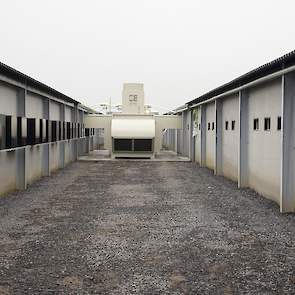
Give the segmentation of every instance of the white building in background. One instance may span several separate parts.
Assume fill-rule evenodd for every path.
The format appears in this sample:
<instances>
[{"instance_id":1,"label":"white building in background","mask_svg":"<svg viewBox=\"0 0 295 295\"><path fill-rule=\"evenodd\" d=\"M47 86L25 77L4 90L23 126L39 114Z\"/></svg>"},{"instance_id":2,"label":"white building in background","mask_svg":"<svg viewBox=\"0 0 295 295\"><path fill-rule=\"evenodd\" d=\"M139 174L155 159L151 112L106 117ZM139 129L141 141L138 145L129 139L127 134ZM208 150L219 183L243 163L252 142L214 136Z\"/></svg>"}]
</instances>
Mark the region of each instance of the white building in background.
<instances>
[{"instance_id":1,"label":"white building in background","mask_svg":"<svg viewBox=\"0 0 295 295\"><path fill-rule=\"evenodd\" d=\"M95 128L104 129L104 148L110 151L112 158L125 157L150 158L154 158L156 154L160 152L162 145L163 131L169 128L176 130L182 128L181 116L175 115L157 115L151 112L149 106L145 105L144 92L144 85L140 83L126 83L123 85L122 98L122 112L105 115L90 115L86 117L86 128Z\"/></svg>"}]
</instances>

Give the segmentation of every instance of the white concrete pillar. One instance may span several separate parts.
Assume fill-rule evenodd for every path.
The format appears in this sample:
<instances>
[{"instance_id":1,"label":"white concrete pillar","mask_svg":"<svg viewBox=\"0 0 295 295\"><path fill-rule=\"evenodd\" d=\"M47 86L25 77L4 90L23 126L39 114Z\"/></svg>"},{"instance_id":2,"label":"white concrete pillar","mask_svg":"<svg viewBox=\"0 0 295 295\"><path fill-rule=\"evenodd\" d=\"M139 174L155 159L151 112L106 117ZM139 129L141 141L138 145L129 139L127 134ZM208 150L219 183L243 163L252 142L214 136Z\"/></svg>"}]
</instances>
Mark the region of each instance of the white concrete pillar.
<instances>
[{"instance_id":1,"label":"white concrete pillar","mask_svg":"<svg viewBox=\"0 0 295 295\"><path fill-rule=\"evenodd\" d=\"M200 166L202 167L206 167L206 105L204 104L200 106L201 110L201 124L200 135L201 147L200 162Z\"/></svg>"},{"instance_id":2,"label":"white concrete pillar","mask_svg":"<svg viewBox=\"0 0 295 295\"><path fill-rule=\"evenodd\" d=\"M27 156L26 147L22 147L16 150L16 188L19 190L23 190L27 188L27 172L28 166L27 168L26 158ZM26 117L26 97L27 93L26 89L19 89L17 95L17 116L24 117Z\"/></svg>"},{"instance_id":3,"label":"white concrete pillar","mask_svg":"<svg viewBox=\"0 0 295 295\"><path fill-rule=\"evenodd\" d=\"M294 133L295 127L295 120L294 116L295 112L295 72L282 76L282 115L281 119L282 125L282 131L281 142L282 146L281 165L281 178L280 201L280 212L295 212L295 137Z\"/></svg>"},{"instance_id":4,"label":"white concrete pillar","mask_svg":"<svg viewBox=\"0 0 295 295\"><path fill-rule=\"evenodd\" d=\"M62 125L61 130L61 141L59 143L59 152L60 150L59 157L59 164L60 168L64 168L65 166L65 156L66 150L65 152L66 147L65 146L65 142L63 140L63 131L64 133L63 127L63 123L65 120L65 105L63 104L61 104L60 109L61 107L60 114L60 120Z\"/></svg>"},{"instance_id":5,"label":"white concrete pillar","mask_svg":"<svg viewBox=\"0 0 295 295\"><path fill-rule=\"evenodd\" d=\"M175 149L174 149L177 154L178 152L178 138L177 137L178 133L178 129L176 129L174 130L175 134L175 139L174 143L175 145Z\"/></svg>"},{"instance_id":6,"label":"white concrete pillar","mask_svg":"<svg viewBox=\"0 0 295 295\"><path fill-rule=\"evenodd\" d=\"M51 171L50 166L50 150L51 144L50 142L43 145L42 162L42 176L50 176ZM46 120L50 120L50 99L48 98L44 98L43 111L43 115ZM48 131L50 132L51 130L49 129ZM48 137L51 138L51 136Z\"/></svg>"},{"instance_id":7,"label":"white concrete pillar","mask_svg":"<svg viewBox=\"0 0 295 295\"><path fill-rule=\"evenodd\" d=\"M193 109L190 109L189 112L189 139L190 157L191 161L194 162L195 160L195 141L193 135L193 122L194 118L193 113Z\"/></svg>"},{"instance_id":8,"label":"white concrete pillar","mask_svg":"<svg viewBox=\"0 0 295 295\"><path fill-rule=\"evenodd\" d=\"M238 144L239 142L238 155L238 187L240 188L244 187L248 187L248 143L249 121L248 98L248 90L247 89L239 91L239 95L239 137Z\"/></svg>"},{"instance_id":9,"label":"white concrete pillar","mask_svg":"<svg viewBox=\"0 0 295 295\"><path fill-rule=\"evenodd\" d=\"M219 100L215 100L215 119L216 125L215 132L216 138L215 145L216 143L215 150L215 167L214 171L215 175L222 175L222 101L220 98Z\"/></svg>"}]
</instances>

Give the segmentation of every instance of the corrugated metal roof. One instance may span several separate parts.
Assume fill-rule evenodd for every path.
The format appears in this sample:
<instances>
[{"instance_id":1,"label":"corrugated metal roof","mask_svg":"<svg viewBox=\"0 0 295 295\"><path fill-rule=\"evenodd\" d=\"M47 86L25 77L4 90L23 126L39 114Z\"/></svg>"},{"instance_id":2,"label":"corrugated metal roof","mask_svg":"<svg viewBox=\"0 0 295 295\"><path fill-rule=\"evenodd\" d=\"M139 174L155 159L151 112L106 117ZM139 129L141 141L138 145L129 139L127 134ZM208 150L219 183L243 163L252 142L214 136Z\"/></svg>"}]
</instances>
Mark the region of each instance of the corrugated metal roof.
<instances>
[{"instance_id":1,"label":"corrugated metal roof","mask_svg":"<svg viewBox=\"0 0 295 295\"><path fill-rule=\"evenodd\" d=\"M187 104L190 105L204 101L213 97L221 94L227 91L229 91L253 81L258 79L269 74L276 72L284 68L286 68L295 64L295 50L294 50L274 60L246 73L246 74L242 75L237 78L202 95L188 102Z\"/></svg>"},{"instance_id":2,"label":"corrugated metal roof","mask_svg":"<svg viewBox=\"0 0 295 295\"><path fill-rule=\"evenodd\" d=\"M27 75L26 75L19 71L1 62L0 63L0 74L2 74L10 78L19 82L35 88L46 93L55 97L63 100L70 103L78 104L79 102L68 96L37 80Z\"/></svg>"}]
</instances>

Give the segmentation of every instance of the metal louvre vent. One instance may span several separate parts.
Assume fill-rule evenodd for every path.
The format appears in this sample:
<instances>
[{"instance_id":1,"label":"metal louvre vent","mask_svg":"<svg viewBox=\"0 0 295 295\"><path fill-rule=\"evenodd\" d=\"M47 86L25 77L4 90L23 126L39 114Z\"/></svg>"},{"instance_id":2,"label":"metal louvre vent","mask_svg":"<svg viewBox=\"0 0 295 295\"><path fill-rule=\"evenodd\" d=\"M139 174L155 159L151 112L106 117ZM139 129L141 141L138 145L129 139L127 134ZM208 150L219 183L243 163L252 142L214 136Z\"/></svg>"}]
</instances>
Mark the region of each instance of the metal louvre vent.
<instances>
[{"instance_id":1,"label":"metal louvre vent","mask_svg":"<svg viewBox=\"0 0 295 295\"><path fill-rule=\"evenodd\" d=\"M118 152L122 151L120 152L127 151L132 151L132 145L133 147L132 140L133 139L114 139L114 151L120 151Z\"/></svg>"},{"instance_id":2,"label":"metal louvre vent","mask_svg":"<svg viewBox=\"0 0 295 295\"><path fill-rule=\"evenodd\" d=\"M153 140L151 139L121 139L115 138L113 141L113 148L114 152L152 152L153 150Z\"/></svg>"},{"instance_id":3,"label":"metal louvre vent","mask_svg":"<svg viewBox=\"0 0 295 295\"><path fill-rule=\"evenodd\" d=\"M152 152L152 139L134 139L134 151L143 152L143 151L148 152Z\"/></svg>"}]
</instances>

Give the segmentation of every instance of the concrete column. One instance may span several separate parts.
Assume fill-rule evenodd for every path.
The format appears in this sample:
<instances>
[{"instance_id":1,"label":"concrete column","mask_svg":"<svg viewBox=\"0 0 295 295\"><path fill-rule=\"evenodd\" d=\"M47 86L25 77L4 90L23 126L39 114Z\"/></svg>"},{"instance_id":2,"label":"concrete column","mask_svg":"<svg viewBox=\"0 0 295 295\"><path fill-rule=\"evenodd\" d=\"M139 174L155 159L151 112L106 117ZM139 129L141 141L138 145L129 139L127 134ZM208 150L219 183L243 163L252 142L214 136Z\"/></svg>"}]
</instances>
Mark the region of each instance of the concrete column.
<instances>
[{"instance_id":1,"label":"concrete column","mask_svg":"<svg viewBox=\"0 0 295 295\"><path fill-rule=\"evenodd\" d=\"M79 149L78 144L79 146L79 141L78 139L74 139L73 144L74 142L74 159L77 160L78 158ZM77 123L78 121L78 107L76 104L74 107L74 122ZM76 133L77 135L77 131L76 129Z\"/></svg>"},{"instance_id":2,"label":"concrete column","mask_svg":"<svg viewBox=\"0 0 295 295\"><path fill-rule=\"evenodd\" d=\"M239 139L238 144L239 142L238 155L238 187L240 188L248 186L248 142L249 122L249 118L248 97L249 97L247 89L239 91L239 96Z\"/></svg>"},{"instance_id":3,"label":"concrete column","mask_svg":"<svg viewBox=\"0 0 295 295\"><path fill-rule=\"evenodd\" d=\"M281 165L281 178L280 201L280 212L295 212L295 137L294 133L295 127L295 120L294 116L295 112L295 72L282 76L282 118L281 116L282 124L282 131L281 142L282 146Z\"/></svg>"},{"instance_id":4,"label":"concrete column","mask_svg":"<svg viewBox=\"0 0 295 295\"><path fill-rule=\"evenodd\" d=\"M215 100L215 118L216 126L215 131L216 137L215 156L215 167L214 171L215 175L222 175L222 101L220 98L219 100Z\"/></svg>"},{"instance_id":5,"label":"concrete column","mask_svg":"<svg viewBox=\"0 0 295 295\"><path fill-rule=\"evenodd\" d=\"M178 129L175 129L174 131L175 135L175 139L174 142L175 148L174 149L177 154L178 152L178 138L177 140Z\"/></svg>"},{"instance_id":6,"label":"concrete column","mask_svg":"<svg viewBox=\"0 0 295 295\"><path fill-rule=\"evenodd\" d=\"M204 104L200 106L201 110L201 126L200 135L201 147L200 162L200 166L202 167L206 167L206 105Z\"/></svg>"},{"instance_id":7,"label":"concrete column","mask_svg":"<svg viewBox=\"0 0 295 295\"><path fill-rule=\"evenodd\" d=\"M43 145L42 162L42 176L50 176L51 169L50 168L50 149L51 143L47 143ZM44 98L43 111L43 116L46 120L50 120L50 99L48 98Z\"/></svg>"},{"instance_id":8,"label":"concrete column","mask_svg":"<svg viewBox=\"0 0 295 295\"><path fill-rule=\"evenodd\" d=\"M16 188L19 190L23 190L27 188L27 169L28 169L26 161L27 161L27 156L26 147L23 147L16 150ZM26 117L26 97L27 93L26 89L19 89L17 95L17 116L24 117Z\"/></svg>"},{"instance_id":9,"label":"concrete column","mask_svg":"<svg viewBox=\"0 0 295 295\"><path fill-rule=\"evenodd\" d=\"M65 143L64 141L60 141L59 144L59 166L60 168L64 168L65 166L65 152L66 146L65 148ZM61 125L65 120L65 106L66 105L62 104L60 106L60 117ZM61 130L61 138L63 138L63 134L64 130L63 129L63 125L62 124Z\"/></svg>"},{"instance_id":10,"label":"concrete column","mask_svg":"<svg viewBox=\"0 0 295 295\"><path fill-rule=\"evenodd\" d=\"M191 108L189 111L189 142L190 140L189 147L189 152L191 161L194 162L195 160L195 141L193 135L193 119L194 121L193 115L193 111Z\"/></svg>"}]
</instances>

